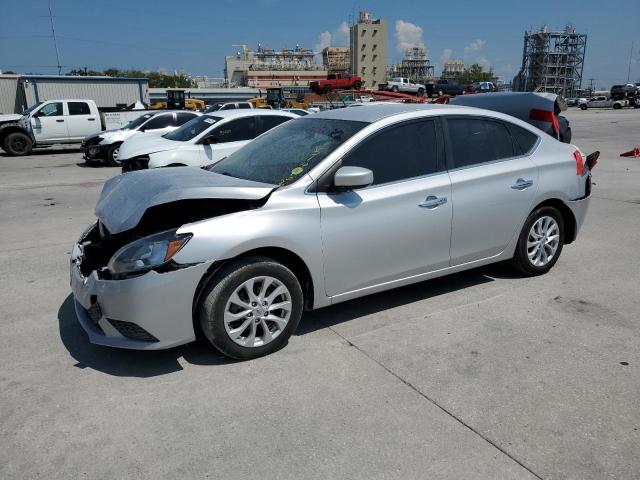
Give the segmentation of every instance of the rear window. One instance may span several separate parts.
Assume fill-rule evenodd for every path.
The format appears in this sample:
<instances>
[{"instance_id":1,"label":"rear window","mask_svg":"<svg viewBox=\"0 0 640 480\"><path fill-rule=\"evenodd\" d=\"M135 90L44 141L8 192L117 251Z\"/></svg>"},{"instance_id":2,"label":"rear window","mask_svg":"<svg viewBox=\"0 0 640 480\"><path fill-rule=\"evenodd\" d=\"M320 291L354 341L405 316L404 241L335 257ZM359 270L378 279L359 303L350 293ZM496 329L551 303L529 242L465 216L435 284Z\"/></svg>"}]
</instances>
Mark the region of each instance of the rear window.
<instances>
[{"instance_id":1,"label":"rear window","mask_svg":"<svg viewBox=\"0 0 640 480\"><path fill-rule=\"evenodd\" d=\"M537 142L538 136L528 130L525 129L516 125L510 124L509 128L514 138L514 146L516 151L516 155L525 155L531 152L531 151Z\"/></svg>"},{"instance_id":2,"label":"rear window","mask_svg":"<svg viewBox=\"0 0 640 480\"><path fill-rule=\"evenodd\" d=\"M90 109L88 104L84 102L68 102L69 115L91 115Z\"/></svg>"}]
</instances>

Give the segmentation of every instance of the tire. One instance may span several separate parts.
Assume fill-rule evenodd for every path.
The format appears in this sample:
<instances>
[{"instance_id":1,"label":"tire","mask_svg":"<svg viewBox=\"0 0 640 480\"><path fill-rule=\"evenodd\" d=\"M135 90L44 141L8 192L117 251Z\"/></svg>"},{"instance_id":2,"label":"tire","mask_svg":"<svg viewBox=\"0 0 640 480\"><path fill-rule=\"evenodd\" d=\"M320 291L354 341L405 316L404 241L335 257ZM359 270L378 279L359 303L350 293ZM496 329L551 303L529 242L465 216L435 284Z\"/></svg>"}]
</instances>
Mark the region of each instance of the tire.
<instances>
[{"instance_id":1,"label":"tire","mask_svg":"<svg viewBox=\"0 0 640 480\"><path fill-rule=\"evenodd\" d=\"M14 132L7 135L4 141L3 148L8 155L13 156L22 156L29 155L31 152L33 147L33 143L30 137L24 133L20 132Z\"/></svg>"},{"instance_id":2,"label":"tire","mask_svg":"<svg viewBox=\"0 0 640 480\"><path fill-rule=\"evenodd\" d=\"M353 88L357 89L355 90L360 90L362 87L362 82L358 80L353 84Z\"/></svg>"},{"instance_id":3,"label":"tire","mask_svg":"<svg viewBox=\"0 0 640 480\"><path fill-rule=\"evenodd\" d=\"M204 291L198 309L198 318L202 331L211 344L224 354L232 358L243 360L257 358L274 352L285 346L298 325L303 311L303 295L299 280L288 268L272 259L265 257L249 257L231 263L221 269L210 281ZM271 304L285 305L289 301L288 309L270 309ZM249 297L247 283L251 284L253 279L253 297ZM260 294L265 282L269 282L264 296ZM265 327L270 331L265 338ZM267 304L261 306L263 298ZM280 318L276 322L269 318ZM237 298L236 302L232 301L232 297ZM235 340L231 337L235 333Z\"/></svg>"},{"instance_id":4,"label":"tire","mask_svg":"<svg viewBox=\"0 0 640 480\"><path fill-rule=\"evenodd\" d=\"M619 104L617 103L613 105L613 109L616 110L618 110L622 108L623 107Z\"/></svg>"},{"instance_id":5,"label":"tire","mask_svg":"<svg viewBox=\"0 0 640 480\"><path fill-rule=\"evenodd\" d=\"M586 111L588 107L586 106L588 105L581 104L579 108L584 111L585 109Z\"/></svg>"},{"instance_id":6,"label":"tire","mask_svg":"<svg viewBox=\"0 0 640 480\"><path fill-rule=\"evenodd\" d=\"M514 256L510 262L512 267L518 272L526 276L534 276L546 273L555 265L562 251L565 233L563 218L559 211L553 207L546 206L537 209L530 214L525 222L519 237ZM530 240L533 244L538 244L538 249L533 245L529 253L528 244ZM548 231L544 229L545 224L549 226ZM535 262L539 257L540 263ZM549 241L554 237L556 241ZM539 237L541 231L543 237ZM548 258L550 252L552 257Z\"/></svg>"},{"instance_id":7,"label":"tire","mask_svg":"<svg viewBox=\"0 0 640 480\"><path fill-rule=\"evenodd\" d=\"M397 86L392 86L392 92L397 93L398 93L399 90Z\"/></svg>"},{"instance_id":8,"label":"tire","mask_svg":"<svg viewBox=\"0 0 640 480\"><path fill-rule=\"evenodd\" d=\"M332 89L333 88L329 85L326 85L323 90L324 94L328 94L331 93Z\"/></svg>"},{"instance_id":9,"label":"tire","mask_svg":"<svg viewBox=\"0 0 640 480\"><path fill-rule=\"evenodd\" d=\"M106 160L108 165L110 166L117 167L121 165L117 158L117 155L121 145L123 144L119 143L113 145L108 148L106 155Z\"/></svg>"},{"instance_id":10,"label":"tire","mask_svg":"<svg viewBox=\"0 0 640 480\"><path fill-rule=\"evenodd\" d=\"M417 93L420 97L424 96L425 92L426 91L422 88L419 88Z\"/></svg>"}]
</instances>

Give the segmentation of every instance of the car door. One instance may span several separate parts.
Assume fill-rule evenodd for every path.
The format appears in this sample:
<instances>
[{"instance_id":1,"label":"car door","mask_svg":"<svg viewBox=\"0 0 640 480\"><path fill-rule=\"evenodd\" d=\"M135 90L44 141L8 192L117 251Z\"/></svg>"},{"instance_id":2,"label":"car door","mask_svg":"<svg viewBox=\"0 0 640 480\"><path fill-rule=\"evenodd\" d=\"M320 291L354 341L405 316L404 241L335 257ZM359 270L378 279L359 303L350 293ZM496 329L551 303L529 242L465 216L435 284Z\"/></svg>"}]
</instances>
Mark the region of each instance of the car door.
<instances>
[{"instance_id":1,"label":"car door","mask_svg":"<svg viewBox=\"0 0 640 480\"><path fill-rule=\"evenodd\" d=\"M97 114L92 113L88 103L79 101L65 102L67 106L67 114L65 115L68 131L69 140L81 140L88 136L101 130L100 121Z\"/></svg>"},{"instance_id":2,"label":"car door","mask_svg":"<svg viewBox=\"0 0 640 480\"><path fill-rule=\"evenodd\" d=\"M61 143L67 141L68 137L68 131L64 113L64 106L63 102L51 102L44 105L32 116L31 121L32 128L36 143Z\"/></svg>"},{"instance_id":3,"label":"car door","mask_svg":"<svg viewBox=\"0 0 640 480\"><path fill-rule=\"evenodd\" d=\"M257 136L258 126L258 116L247 116L228 120L216 125L211 133L202 138L213 138L215 143L208 144L206 143L199 145L199 153L204 165L218 162L238 149Z\"/></svg>"},{"instance_id":4,"label":"car door","mask_svg":"<svg viewBox=\"0 0 640 480\"><path fill-rule=\"evenodd\" d=\"M450 200L451 189L449 177L441 161L440 123L434 119L422 119L389 126L364 140L341 159L341 166L358 166L373 170L374 182L371 186L343 192L317 192L320 207L323 250L325 280L326 295L334 296L448 267L450 263L449 252L452 208Z\"/></svg>"},{"instance_id":5,"label":"car door","mask_svg":"<svg viewBox=\"0 0 640 480\"><path fill-rule=\"evenodd\" d=\"M537 187L538 171L530 157L517 147L506 123L486 117L459 116L446 118L447 144L447 160L452 187L453 218L452 225L451 256L452 266L499 255L504 250L518 230L523 220L529 213Z\"/></svg>"}]
</instances>

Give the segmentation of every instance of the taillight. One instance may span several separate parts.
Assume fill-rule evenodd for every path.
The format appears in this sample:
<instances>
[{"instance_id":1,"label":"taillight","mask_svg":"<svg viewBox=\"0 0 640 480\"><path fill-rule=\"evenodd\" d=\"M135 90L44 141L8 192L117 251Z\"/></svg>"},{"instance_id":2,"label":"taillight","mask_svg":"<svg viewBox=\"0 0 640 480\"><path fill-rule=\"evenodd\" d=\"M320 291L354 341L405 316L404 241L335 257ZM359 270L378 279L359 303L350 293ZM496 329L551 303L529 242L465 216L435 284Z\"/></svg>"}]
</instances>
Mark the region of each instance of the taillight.
<instances>
[{"instance_id":1,"label":"taillight","mask_svg":"<svg viewBox=\"0 0 640 480\"><path fill-rule=\"evenodd\" d=\"M582 154L581 155L580 151L576 150L573 154L576 164L576 173L578 176L582 176L584 172L584 166Z\"/></svg>"},{"instance_id":2,"label":"taillight","mask_svg":"<svg viewBox=\"0 0 640 480\"><path fill-rule=\"evenodd\" d=\"M553 132L557 137L561 129L557 118L554 112L540 109L531 109L529 115L530 120L547 122L552 124Z\"/></svg>"}]
</instances>

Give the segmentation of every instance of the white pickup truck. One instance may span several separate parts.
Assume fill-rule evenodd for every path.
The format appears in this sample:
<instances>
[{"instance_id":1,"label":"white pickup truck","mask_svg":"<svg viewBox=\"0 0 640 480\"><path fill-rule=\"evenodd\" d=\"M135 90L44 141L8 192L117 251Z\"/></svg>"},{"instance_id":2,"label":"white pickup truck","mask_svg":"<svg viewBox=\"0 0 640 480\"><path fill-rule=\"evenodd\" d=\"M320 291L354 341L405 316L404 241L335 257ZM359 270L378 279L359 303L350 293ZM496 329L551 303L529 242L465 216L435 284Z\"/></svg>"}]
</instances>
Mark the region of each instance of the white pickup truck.
<instances>
[{"instance_id":1,"label":"white pickup truck","mask_svg":"<svg viewBox=\"0 0 640 480\"><path fill-rule=\"evenodd\" d=\"M101 114L94 100L70 99L51 100L35 104L20 114L0 115L0 147L8 154L14 156L28 155L34 147L62 144L80 144L85 137L109 128L118 128L143 114L145 110L134 110Z\"/></svg>"},{"instance_id":2,"label":"white pickup truck","mask_svg":"<svg viewBox=\"0 0 640 480\"><path fill-rule=\"evenodd\" d=\"M425 85L416 83L411 80L407 78L401 77L393 78L386 84L386 89L394 92L411 93L417 94L420 96L424 95L426 89Z\"/></svg>"}]
</instances>

